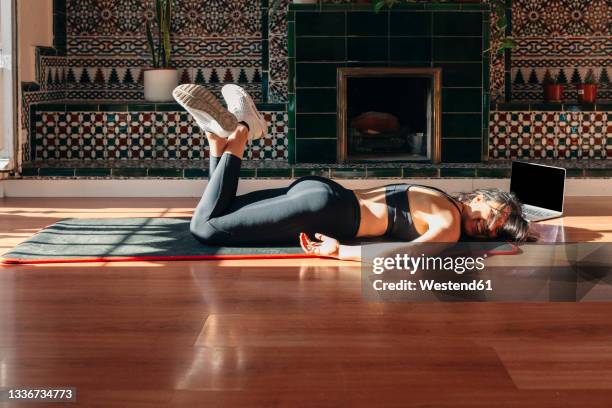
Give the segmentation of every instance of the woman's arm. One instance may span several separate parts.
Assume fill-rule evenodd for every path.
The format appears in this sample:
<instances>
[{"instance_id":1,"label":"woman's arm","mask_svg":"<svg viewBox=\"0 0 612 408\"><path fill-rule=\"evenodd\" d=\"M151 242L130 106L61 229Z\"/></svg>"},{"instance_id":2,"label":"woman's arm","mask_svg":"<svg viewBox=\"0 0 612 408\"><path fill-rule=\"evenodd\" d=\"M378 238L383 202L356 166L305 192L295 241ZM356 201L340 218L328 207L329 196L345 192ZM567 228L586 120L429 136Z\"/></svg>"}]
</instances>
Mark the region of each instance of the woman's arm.
<instances>
[{"instance_id":1,"label":"woman's arm","mask_svg":"<svg viewBox=\"0 0 612 408\"><path fill-rule=\"evenodd\" d=\"M403 253L410 249L417 247L419 243L447 243L450 245L437 245L432 247L440 250L440 251L459 240L460 232L454 231L454 228L430 228L428 231L419 237L409 242L388 242L369 244L361 246L339 245L338 255L338 259L345 260L358 261L362 261L362 247L370 253L379 256L389 255L397 253Z\"/></svg>"},{"instance_id":2,"label":"woman's arm","mask_svg":"<svg viewBox=\"0 0 612 408\"><path fill-rule=\"evenodd\" d=\"M415 248L424 249L422 245L420 248L418 244L429 243L440 243L440 245L427 247L429 255L434 255L432 250L441 251L448 246L458 241L460 235L451 229L445 229L441 228L435 229L430 228L427 232L411 242L387 242L362 245L347 245L341 244L336 239L320 234L316 234L317 241L310 240L305 233L300 235L300 243L305 252L321 256L331 257L342 260L353 261L362 261L362 251L367 250L368 254L374 254L377 256L390 256L396 254L411 253ZM446 242L449 245L441 245Z\"/></svg>"}]
</instances>

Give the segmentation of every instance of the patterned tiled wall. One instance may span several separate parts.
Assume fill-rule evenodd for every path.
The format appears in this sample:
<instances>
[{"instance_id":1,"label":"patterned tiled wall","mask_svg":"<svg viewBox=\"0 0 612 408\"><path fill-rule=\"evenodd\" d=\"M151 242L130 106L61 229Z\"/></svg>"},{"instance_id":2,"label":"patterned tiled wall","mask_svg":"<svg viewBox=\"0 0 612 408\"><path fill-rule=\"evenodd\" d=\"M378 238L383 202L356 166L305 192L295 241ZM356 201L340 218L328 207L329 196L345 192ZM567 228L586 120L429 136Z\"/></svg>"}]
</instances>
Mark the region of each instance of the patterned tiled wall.
<instances>
[{"instance_id":1,"label":"patterned tiled wall","mask_svg":"<svg viewBox=\"0 0 612 408\"><path fill-rule=\"evenodd\" d=\"M91 100L122 101L142 98L142 69L148 66L148 54L144 40L144 18L152 18L152 0L54 0L54 49L41 49L37 67L38 85L25 87L22 96L22 127L30 130L29 104L49 101L74 100ZM181 72L182 82L196 82L217 89L225 82L236 82L247 88L259 100L264 100L269 89L269 102L287 102L288 58L286 0L273 14L266 11L267 0L176 0L174 23L177 31L175 61ZM519 42L520 48L512 53L511 89L514 99L541 101L541 82L546 67L552 68L553 73L562 72L569 83L577 82L591 67L600 79L600 99L612 99L611 70L611 55L612 43L610 19L612 4L609 0L513 0L512 21L513 34ZM504 95L504 57L495 54L491 59L491 101L500 101ZM30 139L21 141L24 160L31 159ZM491 157L503 157L507 153L498 147L490 149ZM350 3L352 0L322 0L331 3ZM589 149L589 157L597 157L598 148ZM572 85L565 100L575 99ZM606 136L611 133L608 126Z\"/></svg>"},{"instance_id":2,"label":"patterned tiled wall","mask_svg":"<svg viewBox=\"0 0 612 408\"><path fill-rule=\"evenodd\" d=\"M200 160L208 158L208 147L205 136L189 114L183 111L131 111L127 112L81 111L75 109L49 110L38 110L34 108L35 147L35 160L55 159L108 160L138 160L142 159L181 160ZM245 153L245 158L251 160L287 160L288 155L287 136L287 114L283 112L263 112L268 124L268 131L264 138L250 142Z\"/></svg>"},{"instance_id":3,"label":"patterned tiled wall","mask_svg":"<svg viewBox=\"0 0 612 408\"><path fill-rule=\"evenodd\" d=\"M151 65L146 43L145 20L154 18L154 2L150 0L67 0L66 48L68 68L65 79L68 99L142 99L142 71ZM244 87L258 100L262 99L262 80L261 71L262 49L262 12L261 1L241 0L218 0L214 1L183 0L174 2L173 21L173 65L180 69L181 81L200 83L216 89L228 82L239 83Z\"/></svg>"},{"instance_id":4,"label":"patterned tiled wall","mask_svg":"<svg viewBox=\"0 0 612 408\"><path fill-rule=\"evenodd\" d=\"M542 158L555 159L603 159L612 158L612 116L610 112L601 111L585 112L559 111L497 111L491 113L489 154L492 159L515 159L519 158L538 159Z\"/></svg>"},{"instance_id":5,"label":"patterned tiled wall","mask_svg":"<svg viewBox=\"0 0 612 408\"><path fill-rule=\"evenodd\" d=\"M612 73L612 26L611 22L612 4L609 0L513 0L512 17L513 34L520 46L511 54L512 100L542 100L542 81L548 67L555 76L561 74L562 81L569 84L566 88L566 100L576 100L576 93L574 84L580 82L585 76L589 69L593 70L600 82L599 99L612 99L612 87L610 80Z\"/></svg>"}]
</instances>

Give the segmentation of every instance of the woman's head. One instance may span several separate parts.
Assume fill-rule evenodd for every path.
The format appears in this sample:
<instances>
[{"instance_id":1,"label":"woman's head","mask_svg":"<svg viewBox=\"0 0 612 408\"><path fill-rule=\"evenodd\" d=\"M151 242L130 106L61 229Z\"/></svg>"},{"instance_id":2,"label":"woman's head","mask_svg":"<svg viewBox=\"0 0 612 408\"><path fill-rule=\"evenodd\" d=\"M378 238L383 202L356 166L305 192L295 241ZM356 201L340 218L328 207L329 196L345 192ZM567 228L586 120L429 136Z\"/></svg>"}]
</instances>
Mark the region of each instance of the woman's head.
<instances>
[{"instance_id":1,"label":"woman's head","mask_svg":"<svg viewBox=\"0 0 612 408\"><path fill-rule=\"evenodd\" d=\"M529 222L523 217L521 204L514 194L497 189L478 189L470 193L460 193L456 198L463 204L462 215L462 235L474 239L489 239L519 241L527 240L529 235Z\"/></svg>"}]
</instances>

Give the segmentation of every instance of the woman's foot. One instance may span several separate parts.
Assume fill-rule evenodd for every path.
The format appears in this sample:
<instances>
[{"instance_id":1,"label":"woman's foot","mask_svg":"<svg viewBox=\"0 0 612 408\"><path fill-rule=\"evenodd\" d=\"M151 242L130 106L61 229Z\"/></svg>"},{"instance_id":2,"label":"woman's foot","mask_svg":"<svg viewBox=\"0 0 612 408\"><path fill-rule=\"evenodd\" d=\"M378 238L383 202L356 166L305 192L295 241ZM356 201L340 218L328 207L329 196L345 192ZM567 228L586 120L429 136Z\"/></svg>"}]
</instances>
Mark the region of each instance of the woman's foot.
<instances>
[{"instance_id":1,"label":"woman's foot","mask_svg":"<svg viewBox=\"0 0 612 408\"><path fill-rule=\"evenodd\" d=\"M224 153L229 153L241 159L243 158L244 153L249 137L250 132L248 128L242 124L239 124L236 130L228 137L226 146L225 147Z\"/></svg>"},{"instance_id":2,"label":"woman's foot","mask_svg":"<svg viewBox=\"0 0 612 408\"><path fill-rule=\"evenodd\" d=\"M228 138L223 138L215 134L205 130L205 132L208 142L211 157L212 156L217 157L221 157L225 150L226 146L228 142Z\"/></svg>"},{"instance_id":3,"label":"woman's foot","mask_svg":"<svg viewBox=\"0 0 612 408\"><path fill-rule=\"evenodd\" d=\"M193 84L183 84L174 89L173 94L175 100L189 112L193 116L197 123L203 130L226 138L229 137L238 125L238 121L235 116L226 109L211 92L201 86Z\"/></svg>"},{"instance_id":4,"label":"woman's foot","mask_svg":"<svg viewBox=\"0 0 612 408\"><path fill-rule=\"evenodd\" d=\"M261 137L267 133L267 123L256 107L252 99L244 89L234 84L228 84L223 87L221 91L228 106L228 110L236 117L239 122L243 122L247 124L249 128L249 139L256 139Z\"/></svg>"}]
</instances>

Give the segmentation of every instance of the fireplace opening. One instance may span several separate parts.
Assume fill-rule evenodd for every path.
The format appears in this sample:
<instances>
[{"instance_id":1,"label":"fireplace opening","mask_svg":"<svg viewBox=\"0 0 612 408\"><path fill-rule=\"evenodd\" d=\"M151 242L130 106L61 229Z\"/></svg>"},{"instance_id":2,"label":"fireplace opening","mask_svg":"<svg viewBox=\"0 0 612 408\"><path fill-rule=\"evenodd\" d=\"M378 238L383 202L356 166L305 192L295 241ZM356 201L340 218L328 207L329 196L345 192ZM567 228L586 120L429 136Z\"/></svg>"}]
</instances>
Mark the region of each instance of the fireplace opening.
<instances>
[{"instance_id":1,"label":"fireplace opening","mask_svg":"<svg viewBox=\"0 0 612 408\"><path fill-rule=\"evenodd\" d=\"M387 68L340 68L339 73L339 82L338 93L340 110L339 115L339 134L338 155L339 161L437 161L439 130L438 120L439 84L436 80L439 76L437 69Z\"/></svg>"}]
</instances>

